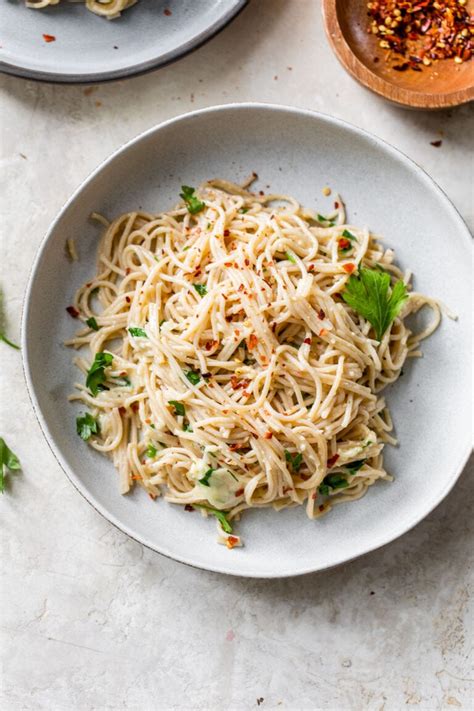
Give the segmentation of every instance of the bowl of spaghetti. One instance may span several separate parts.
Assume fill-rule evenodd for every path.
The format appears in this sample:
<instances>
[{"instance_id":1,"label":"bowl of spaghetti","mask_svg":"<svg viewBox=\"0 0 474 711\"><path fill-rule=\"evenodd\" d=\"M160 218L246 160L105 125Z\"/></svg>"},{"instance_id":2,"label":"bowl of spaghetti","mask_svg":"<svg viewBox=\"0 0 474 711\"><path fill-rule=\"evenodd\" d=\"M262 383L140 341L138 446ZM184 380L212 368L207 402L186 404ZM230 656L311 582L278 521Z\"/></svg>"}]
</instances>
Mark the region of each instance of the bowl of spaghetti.
<instances>
[{"instance_id":1,"label":"bowl of spaghetti","mask_svg":"<svg viewBox=\"0 0 474 711\"><path fill-rule=\"evenodd\" d=\"M98 511L131 536L158 552L199 567L244 576L275 577L326 569L374 549L406 532L434 508L454 484L469 453L468 400L469 304L468 231L448 200L420 169L390 146L340 121L310 112L266 105L246 104L211 108L173 119L143 134L112 156L79 188L53 224L37 256L27 293L23 327L25 372L36 413L50 445L70 480ZM444 257L446 234L450 234L450 259ZM393 194L406 209L393 210Z\"/></svg>"}]
</instances>

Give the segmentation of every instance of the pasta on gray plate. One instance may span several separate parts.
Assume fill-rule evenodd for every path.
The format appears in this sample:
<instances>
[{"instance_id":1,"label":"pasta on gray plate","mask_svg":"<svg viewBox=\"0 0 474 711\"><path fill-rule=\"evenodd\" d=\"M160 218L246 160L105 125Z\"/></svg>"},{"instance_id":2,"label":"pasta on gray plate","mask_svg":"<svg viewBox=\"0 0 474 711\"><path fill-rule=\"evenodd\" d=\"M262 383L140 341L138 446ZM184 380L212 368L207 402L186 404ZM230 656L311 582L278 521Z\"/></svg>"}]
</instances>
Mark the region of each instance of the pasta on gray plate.
<instances>
[{"instance_id":1,"label":"pasta on gray plate","mask_svg":"<svg viewBox=\"0 0 474 711\"><path fill-rule=\"evenodd\" d=\"M78 434L96 450L109 456L118 470L120 491L124 494L137 483L153 498L159 497L217 518L219 541L233 547L242 543L231 527L246 508L304 506L310 519L326 514L335 504L359 499L376 481L392 479L383 466L383 446L394 442L391 420L381 391L398 378L407 357L420 355L419 342L438 326L441 311L435 301L409 290L410 275L395 266L393 250L384 248L371 232L346 223L344 203L337 196L333 213L323 216L301 206L292 196L254 194L245 187L215 179L196 190L184 185L177 208L155 215L140 211L123 214L110 223L96 215L106 228L98 250L97 275L79 289L69 313L84 320L84 328L67 344L89 352L75 361L86 377L71 397L90 409L77 418ZM436 316L424 331L414 335L406 324L406 316L428 304Z\"/></svg>"}]
</instances>

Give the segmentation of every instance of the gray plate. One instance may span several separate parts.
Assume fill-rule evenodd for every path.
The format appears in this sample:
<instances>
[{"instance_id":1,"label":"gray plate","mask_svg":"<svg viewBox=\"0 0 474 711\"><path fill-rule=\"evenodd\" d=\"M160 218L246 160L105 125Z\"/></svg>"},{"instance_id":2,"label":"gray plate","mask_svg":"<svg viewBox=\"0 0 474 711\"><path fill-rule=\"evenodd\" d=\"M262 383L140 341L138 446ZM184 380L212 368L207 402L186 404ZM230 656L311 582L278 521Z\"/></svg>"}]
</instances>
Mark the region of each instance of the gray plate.
<instances>
[{"instance_id":1,"label":"gray plate","mask_svg":"<svg viewBox=\"0 0 474 711\"><path fill-rule=\"evenodd\" d=\"M439 503L454 484L470 451L470 284L470 242L467 228L446 196L420 168L389 145L337 119L302 110L263 105L248 104L217 107L175 118L141 135L112 156L85 181L57 217L37 254L26 296L22 333L22 348L28 386L39 421L51 448L71 481L92 505L120 529L155 550L183 562L215 571L254 577L289 576L323 569L345 562L391 541L415 525ZM85 445L75 433L75 418L79 409L66 401L79 374L72 364L72 352L61 344L74 333L77 324L65 311L77 287L94 273L99 228L88 220L92 210L111 216L140 207L153 212L175 205L181 184L194 185L215 176L240 181L254 169L260 176L259 188L289 193L324 214L335 198L322 198L321 190L326 184L338 189L348 206L349 220L383 234L387 245L395 248L399 264L414 270L416 289L439 298L458 314L458 322L445 318L441 327L423 346L424 358L407 363L403 376L387 394L401 446L386 448L386 468L396 477L394 483L377 483L359 502L338 506L320 521L309 521L302 507L277 513L272 510L248 511L238 525L246 546L232 551L216 544L215 523L160 500L152 502L141 490L123 497L118 494L118 478L111 462ZM65 260L64 245L69 236L75 238L81 261L71 264Z\"/></svg>"},{"instance_id":2,"label":"gray plate","mask_svg":"<svg viewBox=\"0 0 474 711\"><path fill-rule=\"evenodd\" d=\"M0 24L2 28L1 71L23 77L40 80L70 83L97 82L125 77L148 71L172 62L201 45L220 30L244 7L248 0L139 0L137 5L124 12L119 19L109 21L88 11L84 5L63 1L60 5L40 10L26 9L23 0L0 0ZM43 39L43 34L55 35L56 41L48 43ZM163 14L166 7L173 13L169 16Z\"/></svg>"}]
</instances>

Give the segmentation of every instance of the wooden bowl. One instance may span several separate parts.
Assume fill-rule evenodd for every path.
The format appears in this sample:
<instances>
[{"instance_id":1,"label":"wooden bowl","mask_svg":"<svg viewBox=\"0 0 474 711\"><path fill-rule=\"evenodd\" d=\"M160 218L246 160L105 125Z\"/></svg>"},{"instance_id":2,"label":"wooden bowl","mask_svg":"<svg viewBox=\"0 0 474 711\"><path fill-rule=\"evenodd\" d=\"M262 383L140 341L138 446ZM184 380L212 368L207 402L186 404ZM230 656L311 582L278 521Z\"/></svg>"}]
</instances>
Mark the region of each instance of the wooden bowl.
<instances>
[{"instance_id":1,"label":"wooden bowl","mask_svg":"<svg viewBox=\"0 0 474 711\"><path fill-rule=\"evenodd\" d=\"M385 58L387 50L381 49L378 44L380 38L367 32L368 22L366 0L322 0L322 5L326 31L331 45L343 67L360 83L378 94L397 104L412 108L431 109L438 109L460 105L474 100L474 59L457 65L452 58L435 62L429 67L424 66L421 72L408 71L400 72L391 69ZM469 2L467 6L472 8L473 2Z\"/></svg>"}]
</instances>

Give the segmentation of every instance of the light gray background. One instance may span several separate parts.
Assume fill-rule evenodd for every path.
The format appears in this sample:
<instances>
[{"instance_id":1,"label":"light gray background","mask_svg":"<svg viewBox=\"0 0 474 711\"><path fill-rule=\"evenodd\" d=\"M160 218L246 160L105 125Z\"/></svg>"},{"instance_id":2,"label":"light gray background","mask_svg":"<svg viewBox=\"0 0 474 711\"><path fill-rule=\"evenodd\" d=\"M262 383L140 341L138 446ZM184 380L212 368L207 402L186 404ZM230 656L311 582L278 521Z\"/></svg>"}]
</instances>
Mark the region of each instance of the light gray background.
<instances>
[{"instance_id":1,"label":"light gray background","mask_svg":"<svg viewBox=\"0 0 474 711\"><path fill-rule=\"evenodd\" d=\"M449 497L418 528L384 549L331 572L288 581L245 581L190 569L149 552L114 529L88 506L67 481L42 438L25 390L19 354L0 343L0 433L22 460L24 472L14 477L11 490L0 499L1 545L2 708L12 711L23 709L73 710L105 709L162 710L252 709L263 696L259 709L310 709L336 711L396 711L408 707L425 711L474 708L470 654L472 638L472 462ZM75 187L109 153L142 130L186 110L234 100L255 100L293 104L337 115L388 140L422 165L446 191L472 228L474 220L472 208L472 106L439 113L408 112L388 105L359 87L343 72L327 46L317 1L310 0L254 0L238 19L209 44L175 65L143 77L95 88L47 86L10 78L2 79L2 206L1 277L11 337L18 340L22 299L32 258L49 223ZM442 138L443 145L435 149L429 142ZM404 209L393 195L394 209Z\"/></svg>"}]
</instances>

